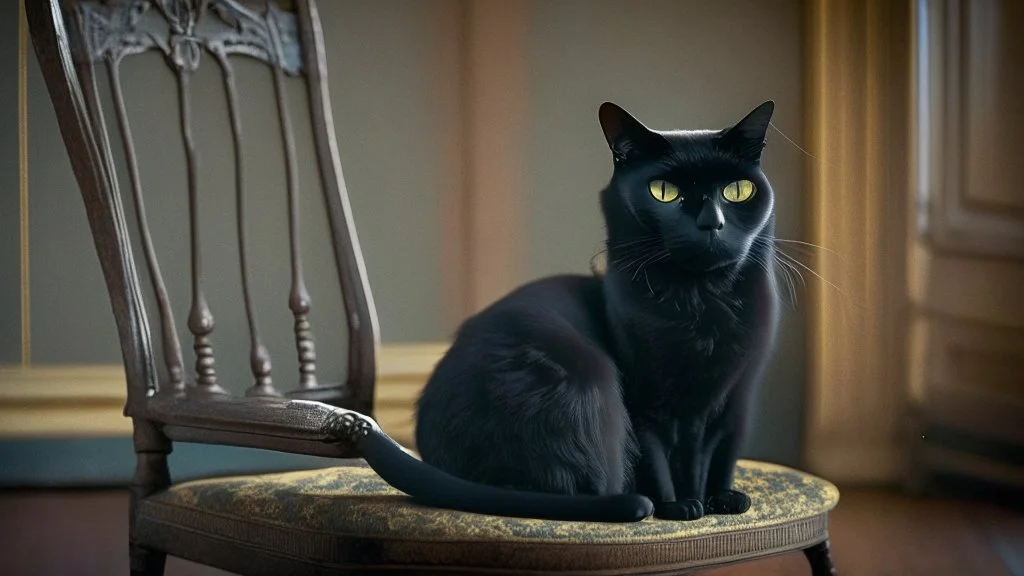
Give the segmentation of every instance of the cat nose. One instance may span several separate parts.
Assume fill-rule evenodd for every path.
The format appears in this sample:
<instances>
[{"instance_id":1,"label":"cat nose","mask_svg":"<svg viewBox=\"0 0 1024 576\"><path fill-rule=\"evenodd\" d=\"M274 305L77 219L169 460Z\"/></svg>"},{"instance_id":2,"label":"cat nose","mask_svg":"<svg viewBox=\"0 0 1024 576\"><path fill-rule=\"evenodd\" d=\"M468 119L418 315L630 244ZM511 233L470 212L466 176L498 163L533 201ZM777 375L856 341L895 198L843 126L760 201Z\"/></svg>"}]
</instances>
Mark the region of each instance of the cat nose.
<instances>
[{"instance_id":1,"label":"cat nose","mask_svg":"<svg viewBox=\"0 0 1024 576\"><path fill-rule=\"evenodd\" d=\"M724 216L716 202L709 200L704 201L702 208L696 220L697 227L702 231L706 231L721 230L724 226Z\"/></svg>"}]
</instances>

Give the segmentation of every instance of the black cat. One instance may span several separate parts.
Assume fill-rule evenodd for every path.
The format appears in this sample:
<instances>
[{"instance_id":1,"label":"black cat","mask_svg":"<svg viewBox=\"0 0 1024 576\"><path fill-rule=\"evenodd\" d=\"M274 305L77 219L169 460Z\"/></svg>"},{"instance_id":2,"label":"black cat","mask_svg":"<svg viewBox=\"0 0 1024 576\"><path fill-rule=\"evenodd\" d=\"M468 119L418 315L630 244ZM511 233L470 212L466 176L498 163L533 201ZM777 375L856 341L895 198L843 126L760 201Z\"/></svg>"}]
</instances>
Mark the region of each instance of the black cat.
<instances>
[{"instance_id":1,"label":"black cat","mask_svg":"<svg viewBox=\"0 0 1024 576\"><path fill-rule=\"evenodd\" d=\"M615 104L604 103L598 115L615 162L612 178L600 197L606 222L608 269L603 276L556 276L528 283L466 321L426 385L418 405L417 444L425 464L403 454L382 434L374 432L363 442L368 461L387 481L426 504L480 513L570 520L635 521L653 514L662 519L691 520L707 514L736 514L748 510L750 498L732 489L733 470L748 431L751 405L773 347L778 321L778 295L772 266L774 243L773 191L759 164L774 103L766 101L733 127L719 131L651 131Z\"/></svg>"}]
</instances>

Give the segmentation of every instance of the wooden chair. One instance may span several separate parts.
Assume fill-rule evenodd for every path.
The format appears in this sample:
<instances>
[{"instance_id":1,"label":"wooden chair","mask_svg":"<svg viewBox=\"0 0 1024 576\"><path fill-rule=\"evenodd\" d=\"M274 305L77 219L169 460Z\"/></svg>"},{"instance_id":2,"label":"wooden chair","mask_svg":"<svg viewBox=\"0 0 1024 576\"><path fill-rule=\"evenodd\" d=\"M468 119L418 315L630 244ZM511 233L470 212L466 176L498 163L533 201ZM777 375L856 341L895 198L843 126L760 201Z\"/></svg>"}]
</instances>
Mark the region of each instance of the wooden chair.
<instances>
[{"instance_id":1,"label":"wooden chair","mask_svg":"<svg viewBox=\"0 0 1024 576\"><path fill-rule=\"evenodd\" d=\"M129 546L132 574L161 575L167 553L244 574L320 574L404 571L514 573L674 573L804 549L816 575L832 574L827 537L827 515L839 497L832 484L791 469L755 462L741 462L736 482L754 496L748 514L682 523L648 520L635 524L611 525L498 518L420 507L387 485L357 458L360 427L377 425L372 421L377 333L375 313L340 166L330 110L322 29L314 0L257 2L244 0L130 0L115 1L25 0L31 35L84 202L117 325L128 386L125 414L133 420L137 467L131 486ZM298 365L295 392L280 394L271 376L271 360L261 338L250 283L239 105L232 58L243 55L269 65L275 90L287 175L291 287L290 300ZM215 63L222 69L232 134L241 278L249 337L252 383L241 398L229 394L217 382L213 333L214 323L202 280L212 274L239 274L203 268L199 182L190 80L200 65ZM177 79L181 135L186 149L191 301L187 324L195 359L193 370L186 368L168 292L149 228L153 215L146 212L138 159L121 86L121 61L144 51L159 51ZM319 175L347 322L348 341L347 374L342 384L325 385L318 377L299 239L295 136L281 86L286 76L305 79ZM338 468L202 480L172 485L167 458L174 442L213 443L340 458ZM123 144L128 183L120 185L96 71L105 66L114 117ZM157 306L154 315L147 311L139 269L145 272ZM127 199L133 204L135 218L128 218ZM132 250L133 233L142 249Z\"/></svg>"}]
</instances>

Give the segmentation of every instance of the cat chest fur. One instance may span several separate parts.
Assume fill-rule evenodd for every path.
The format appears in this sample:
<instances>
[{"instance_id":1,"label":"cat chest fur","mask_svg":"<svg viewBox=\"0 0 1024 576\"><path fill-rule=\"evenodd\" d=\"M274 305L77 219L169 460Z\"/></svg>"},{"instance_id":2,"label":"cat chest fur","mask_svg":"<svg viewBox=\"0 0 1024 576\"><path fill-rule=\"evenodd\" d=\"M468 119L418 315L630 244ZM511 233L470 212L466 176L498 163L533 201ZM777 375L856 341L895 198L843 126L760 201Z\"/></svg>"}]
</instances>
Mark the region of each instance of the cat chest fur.
<instances>
[{"instance_id":1,"label":"cat chest fur","mask_svg":"<svg viewBox=\"0 0 1024 576\"><path fill-rule=\"evenodd\" d=\"M757 309L758 300L744 300L734 297L739 293L747 292L748 286L736 286L734 291L722 294L695 288L673 298L652 303L650 299L627 304L618 311L622 320L620 332L616 338L620 348L622 383L626 402L633 409L643 411L657 410L675 413L698 413L715 409L740 382L744 371L759 349L764 336L758 333L758 320L766 311Z\"/></svg>"}]
</instances>

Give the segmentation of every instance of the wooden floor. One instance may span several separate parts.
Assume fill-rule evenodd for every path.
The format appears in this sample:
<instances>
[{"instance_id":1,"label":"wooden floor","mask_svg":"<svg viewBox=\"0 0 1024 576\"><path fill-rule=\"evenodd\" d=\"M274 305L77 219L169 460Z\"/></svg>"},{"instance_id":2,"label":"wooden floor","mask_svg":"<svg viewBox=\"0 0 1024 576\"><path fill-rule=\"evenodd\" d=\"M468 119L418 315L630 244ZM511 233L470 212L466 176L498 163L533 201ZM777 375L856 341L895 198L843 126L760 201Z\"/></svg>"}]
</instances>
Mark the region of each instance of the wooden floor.
<instances>
[{"instance_id":1,"label":"wooden floor","mask_svg":"<svg viewBox=\"0 0 1024 576\"><path fill-rule=\"evenodd\" d=\"M918 500L888 492L843 490L841 501L830 520L835 563L840 576L1024 576L1024 514L984 504L938 500ZM126 551L127 517L127 493L117 491L27 492L0 492L0 573L8 576L37 575L111 576L128 573ZM782 576L810 574L801 554L791 554L704 572L700 576ZM223 576L227 573L171 558L168 565L167 576Z\"/></svg>"}]
</instances>

